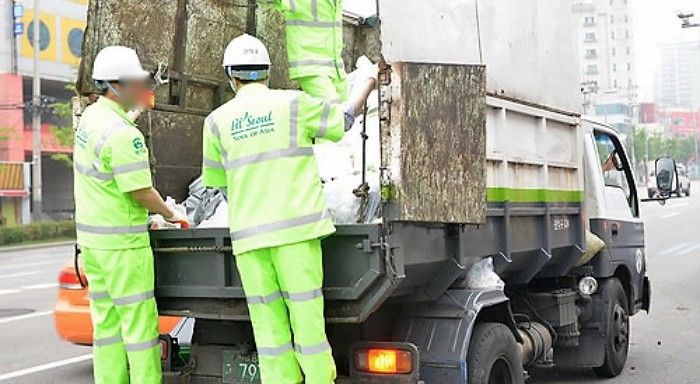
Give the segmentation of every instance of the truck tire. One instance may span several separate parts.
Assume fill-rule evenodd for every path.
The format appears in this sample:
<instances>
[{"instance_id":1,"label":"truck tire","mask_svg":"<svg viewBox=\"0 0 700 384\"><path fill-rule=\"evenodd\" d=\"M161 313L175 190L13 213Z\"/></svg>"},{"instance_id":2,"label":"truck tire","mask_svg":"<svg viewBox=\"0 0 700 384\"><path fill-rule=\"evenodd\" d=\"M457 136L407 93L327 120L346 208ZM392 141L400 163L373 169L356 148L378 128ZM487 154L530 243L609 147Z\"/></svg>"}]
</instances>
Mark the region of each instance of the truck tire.
<instances>
[{"instance_id":1,"label":"truck tire","mask_svg":"<svg viewBox=\"0 0 700 384\"><path fill-rule=\"evenodd\" d=\"M605 304L603 322L605 327L604 331L605 353L604 362L602 366L594 368L594 372L600 377L611 378L618 376L622 371L626 363L629 347L629 312L627 296L620 281L616 278L611 278L604 284L602 295L604 295L603 300Z\"/></svg>"},{"instance_id":2,"label":"truck tire","mask_svg":"<svg viewBox=\"0 0 700 384\"><path fill-rule=\"evenodd\" d=\"M477 323L472 334L468 352L468 383L473 384L524 384L524 375L519 346L509 328L501 323Z\"/></svg>"}]
</instances>

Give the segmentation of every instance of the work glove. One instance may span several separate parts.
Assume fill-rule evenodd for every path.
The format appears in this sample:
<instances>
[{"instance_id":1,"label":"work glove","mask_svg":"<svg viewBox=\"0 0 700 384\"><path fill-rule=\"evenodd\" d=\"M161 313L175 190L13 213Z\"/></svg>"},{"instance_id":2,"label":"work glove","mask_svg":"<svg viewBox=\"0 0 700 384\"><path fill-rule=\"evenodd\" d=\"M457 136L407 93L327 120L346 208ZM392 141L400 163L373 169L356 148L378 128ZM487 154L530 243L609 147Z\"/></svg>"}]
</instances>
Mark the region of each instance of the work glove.
<instances>
[{"instance_id":1,"label":"work glove","mask_svg":"<svg viewBox=\"0 0 700 384\"><path fill-rule=\"evenodd\" d=\"M365 82L370 79L378 80L379 69L378 65L373 63L365 56L361 56L357 61L356 66L357 70L356 75L356 80L359 85Z\"/></svg>"},{"instance_id":2,"label":"work glove","mask_svg":"<svg viewBox=\"0 0 700 384\"><path fill-rule=\"evenodd\" d=\"M190 227L190 223L188 218L182 213L178 210L176 209L172 209L173 213L174 214L170 217L164 217L164 220L169 223L174 224L179 224L181 229L189 229Z\"/></svg>"}]
</instances>

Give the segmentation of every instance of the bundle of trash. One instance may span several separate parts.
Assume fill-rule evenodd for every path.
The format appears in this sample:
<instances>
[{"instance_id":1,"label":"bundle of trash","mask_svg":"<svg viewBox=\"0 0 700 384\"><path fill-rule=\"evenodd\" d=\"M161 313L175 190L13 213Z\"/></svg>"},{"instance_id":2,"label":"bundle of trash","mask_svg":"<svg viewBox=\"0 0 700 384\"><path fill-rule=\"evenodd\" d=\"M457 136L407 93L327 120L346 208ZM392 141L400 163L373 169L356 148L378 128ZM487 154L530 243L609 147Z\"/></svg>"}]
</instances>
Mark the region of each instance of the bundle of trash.
<instances>
[{"instance_id":1,"label":"bundle of trash","mask_svg":"<svg viewBox=\"0 0 700 384\"><path fill-rule=\"evenodd\" d=\"M357 119L352 127L341 141L337 143L326 142L313 146L322 181L329 211L335 224L373 223L379 220L381 205L379 179L380 154L379 134L378 99L376 91L368 98L367 113ZM200 177L189 185L189 197L182 203L178 203L169 196L165 202L173 209L187 215L190 221L191 227L202 228L228 228L228 204L225 190L204 187ZM152 228L174 228L158 215L151 216ZM350 87L349 92L353 93L356 71L348 75ZM365 57L362 61L367 65L368 61Z\"/></svg>"},{"instance_id":2,"label":"bundle of trash","mask_svg":"<svg viewBox=\"0 0 700 384\"><path fill-rule=\"evenodd\" d=\"M208 188L203 185L200 177L193 181L189 186L189 196L183 203L177 203L172 197L168 196L165 201L170 208L179 212L188 217L191 227L202 228L226 228L229 226L228 219L228 206L225 189L212 188ZM160 229L177 228L177 224L173 224L166 222L162 216L157 214L151 216L149 220L151 229Z\"/></svg>"}]
</instances>

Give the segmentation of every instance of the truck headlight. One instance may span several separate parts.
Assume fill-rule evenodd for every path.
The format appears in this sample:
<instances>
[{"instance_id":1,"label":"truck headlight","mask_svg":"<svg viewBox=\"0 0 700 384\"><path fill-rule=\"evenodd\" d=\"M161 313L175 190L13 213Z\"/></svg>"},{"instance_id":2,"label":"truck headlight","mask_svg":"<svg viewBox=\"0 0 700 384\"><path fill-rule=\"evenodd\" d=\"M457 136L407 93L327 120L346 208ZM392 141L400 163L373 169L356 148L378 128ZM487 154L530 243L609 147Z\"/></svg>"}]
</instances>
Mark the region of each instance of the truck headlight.
<instances>
[{"instance_id":1,"label":"truck headlight","mask_svg":"<svg viewBox=\"0 0 700 384\"><path fill-rule=\"evenodd\" d=\"M583 294L590 295L594 294L598 288L598 282L594 277L590 276L585 276L579 280L578 286L578 290Z\"/></svg>"}]
</instances>

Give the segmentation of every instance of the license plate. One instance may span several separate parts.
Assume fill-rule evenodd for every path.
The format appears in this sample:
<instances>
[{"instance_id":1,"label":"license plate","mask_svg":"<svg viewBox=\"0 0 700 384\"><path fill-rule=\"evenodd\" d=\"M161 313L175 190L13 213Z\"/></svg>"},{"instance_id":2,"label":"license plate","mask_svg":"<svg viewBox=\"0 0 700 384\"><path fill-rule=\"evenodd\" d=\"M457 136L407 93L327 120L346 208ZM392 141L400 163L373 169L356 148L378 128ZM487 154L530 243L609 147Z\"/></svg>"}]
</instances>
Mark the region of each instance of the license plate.
<instances>
[{"instance_id":1,"label":"license plate","mask_svg":"<svg viewBox=\"0 0 700 384\"><path fill-rule=\"evenodd\" d=\"M223 383L230 384L260 383L260 371L257 354L242 354L237 351L229 351L225 350L223 353Z\"/></svg>"}]
</instances>

